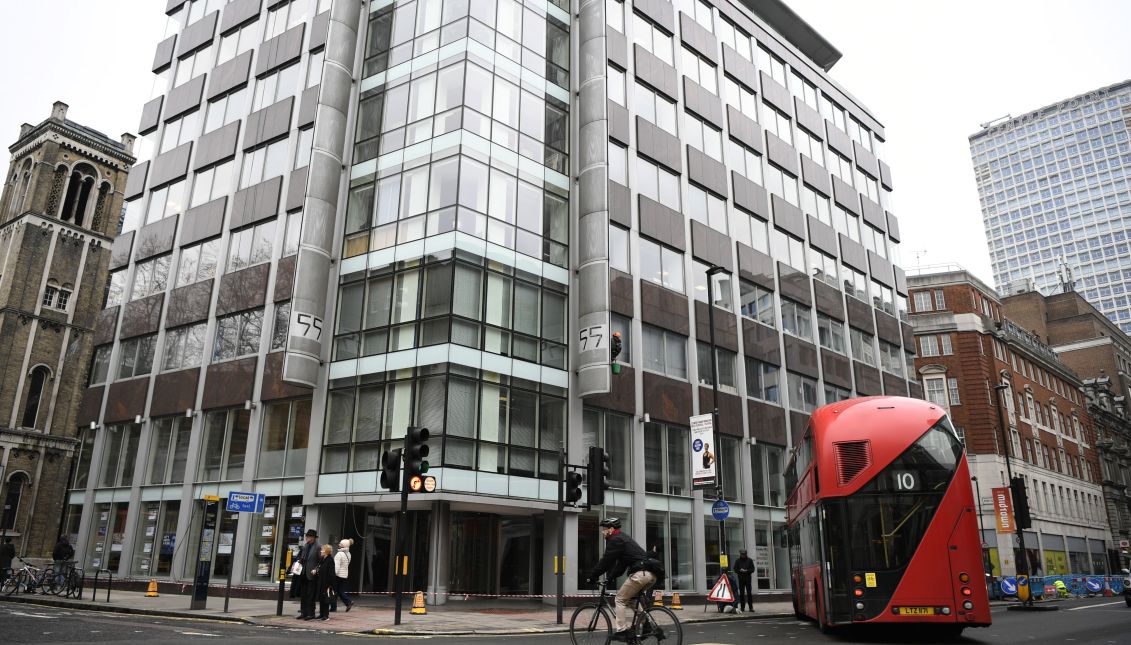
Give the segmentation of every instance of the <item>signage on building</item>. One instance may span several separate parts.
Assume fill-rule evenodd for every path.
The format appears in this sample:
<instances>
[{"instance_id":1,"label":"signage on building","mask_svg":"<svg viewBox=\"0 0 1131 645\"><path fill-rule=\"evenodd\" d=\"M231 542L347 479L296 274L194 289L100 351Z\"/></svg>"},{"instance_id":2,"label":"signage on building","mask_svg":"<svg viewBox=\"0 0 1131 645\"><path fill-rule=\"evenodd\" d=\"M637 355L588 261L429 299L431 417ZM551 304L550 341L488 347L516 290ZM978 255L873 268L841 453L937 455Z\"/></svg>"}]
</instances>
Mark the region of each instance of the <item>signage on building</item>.
<instances>
[{"instance_id":1,"label":"signage on building","mask_svg":"<svg viewBox=\"0 0 1131 645\"><path fill-rule=\"evenodd\" d=\"M716 480L716 471L715 466L716 458L715 449L712 444L714 440L712 418L711 413L690 417L691 465L693 484L693 488L714 488Z\"/></svg>"},{"instance_id":2,"label":"signage on building","mask_svg":"<svg viewBox=\"0 0 1131 645\"><path fill-rule=\"evenodd\" d=\"M997 522L997 533L1010 533L1015 532L1015 528L1010 491L1009 487L996 487L992 489L992 496L994 507L994 511Z\"/></svg>"},{"instance_id":3,"label":"signage on building","mask_svg":"<svg viewBox=\"0 0 1131 645\"><path fill-rule=\"evenodd\" d=\"M265 494L261 493L229 492L226 504L226 512L238 512L261 513L264 511L265 499Z\"/></svg>"}]
</instances>

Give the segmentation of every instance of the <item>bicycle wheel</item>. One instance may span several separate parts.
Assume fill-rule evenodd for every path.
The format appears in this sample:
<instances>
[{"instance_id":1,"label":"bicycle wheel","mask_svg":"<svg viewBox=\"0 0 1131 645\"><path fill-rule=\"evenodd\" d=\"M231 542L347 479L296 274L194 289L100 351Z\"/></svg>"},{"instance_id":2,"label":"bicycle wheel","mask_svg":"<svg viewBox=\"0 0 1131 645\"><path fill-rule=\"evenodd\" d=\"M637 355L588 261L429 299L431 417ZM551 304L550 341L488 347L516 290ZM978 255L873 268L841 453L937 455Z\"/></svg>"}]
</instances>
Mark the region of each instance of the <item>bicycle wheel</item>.
<instances>
[{"instance_id":1,"label":"bicycle wheel","mask_svg":"<svg viewBox=\"0 0 1131 645\"><path fill-rule=\"evenodd\" d=\"M607 608L602 605L590 603L581 605L575 610L570 620L570 635L573 645L608 645L612 632L612 621Z\"/></svg>"},{"instance_id":2,"label":"bicycle wheel","mask_svg":"<svg viewBox=\"0 0 1131 645\"><path fill-rule=\"evenodd\" d=\"M0 583L0 593L6 596L12 595L15 591L18 584L18 576L9 569L4 574L2 583Z\"/></svg>"},{"instance_id":3,"label":"bicycle wheel","mask_svg":"<svg viewBox=\"0 0 1131 645\"><path fill-rule=\"evenodd\" d=\"M41 594L45 595L49 594L53 595L57 595L59 591L61 581L56 574L53 567L48 567L42 571L37 580L38 589Z\"/></svg>"},{"instance_id":4,"label":"bicycle wheel","mask_svg":"<svg viewBox=\"0 0 1131 645\"><path fill-rule=\"evenodd\" d=\"M680 621L672 611L665 607L652 606L648 608L646 612L639 614L634 622L634 628L638 643L646 643L653 642L668 645L682 645L682 627Z\"/></svg>"}]
</instances>

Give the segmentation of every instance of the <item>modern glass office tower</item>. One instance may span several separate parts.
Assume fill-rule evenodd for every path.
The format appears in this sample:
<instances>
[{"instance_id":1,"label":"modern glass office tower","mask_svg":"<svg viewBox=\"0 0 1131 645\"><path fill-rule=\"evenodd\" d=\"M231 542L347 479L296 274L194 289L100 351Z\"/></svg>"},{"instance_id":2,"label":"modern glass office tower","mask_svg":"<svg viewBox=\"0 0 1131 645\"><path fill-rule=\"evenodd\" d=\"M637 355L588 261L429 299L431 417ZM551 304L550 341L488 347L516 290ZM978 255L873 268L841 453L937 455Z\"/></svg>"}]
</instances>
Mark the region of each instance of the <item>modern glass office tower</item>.
<instances>
[{"instance_id":1,"label":"modern glass office tower","mask_svg":"<svg viewBox=\"0 0 1131 645\"><path fill-rule=\"evenodd\" d=\"M1131 110L1131 81L1124 81L1049 105L1018 117L987 125L969 139L994 276L999 292L1008 294L1033 288L1047 295L1075 289L1126 333L1131 333L1131 264L1125 218L1131 217L1131 143L1128 139L1127 117Z\"/></svg>"},{"instance_id":2,"label":"modern glass office tower","mask_svg":"<svg viewBox=\"0 0 1131 645\"><path fill-rule=\"evenodd\" d=\"M113 567L122 575L187 578L199 553L203 496L255 490L269 496L264 515L221 515L205 551L214 575L270 585L280 556L310 525L326 540L356 537L353 582L365 590L390 590L397 497L378 486L379 457L413 425L430 427L435 493L410 495L410 585L442 603L449 594L539 594L554 589L558 449L579 465L593 443L609 451L614 485L604 508L566 514L567 591L576 589L599 554L598 517L615 514L642 543L661 551L672 591L704 590L719 569L719 526L690 480L689 416L711 410L711 383L718 378L721 435L715 448L732 514L725 524L727 552L746 547L757 560L760 589L788 589L781 469L814 406L855 395L921 393L910 370L912 343L880 122L826 75L840 53L780 2L618 0L291 0L172 0L169 28L155 59L156 86L141 125L143 160L134 168L83 414L84 454L70 498L69 525L89 566ZM711 374L706 271L713 265L718 369ZM623 333L619 374L609 368L607 335Z\"/></svg>"}]
</instances>

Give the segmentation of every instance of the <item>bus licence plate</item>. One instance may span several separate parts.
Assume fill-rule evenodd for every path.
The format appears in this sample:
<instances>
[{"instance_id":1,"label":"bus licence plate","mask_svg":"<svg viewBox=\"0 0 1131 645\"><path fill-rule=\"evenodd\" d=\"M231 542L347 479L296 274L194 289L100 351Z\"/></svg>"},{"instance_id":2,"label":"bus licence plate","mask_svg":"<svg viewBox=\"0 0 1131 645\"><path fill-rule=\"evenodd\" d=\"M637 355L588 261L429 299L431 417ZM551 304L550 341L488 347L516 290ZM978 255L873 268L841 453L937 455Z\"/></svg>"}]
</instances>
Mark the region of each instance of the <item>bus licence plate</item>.
<instances>
[{"instance_id":1,"label":"bus licence plate","mask_svg":"<svg viewBox=\"0 0 1131 645\"><path fill-rule=\"evenodd\" d=\"M935 613L933 607L899 607L899 615L932 615Z\"/></svg>"}]
</instances>

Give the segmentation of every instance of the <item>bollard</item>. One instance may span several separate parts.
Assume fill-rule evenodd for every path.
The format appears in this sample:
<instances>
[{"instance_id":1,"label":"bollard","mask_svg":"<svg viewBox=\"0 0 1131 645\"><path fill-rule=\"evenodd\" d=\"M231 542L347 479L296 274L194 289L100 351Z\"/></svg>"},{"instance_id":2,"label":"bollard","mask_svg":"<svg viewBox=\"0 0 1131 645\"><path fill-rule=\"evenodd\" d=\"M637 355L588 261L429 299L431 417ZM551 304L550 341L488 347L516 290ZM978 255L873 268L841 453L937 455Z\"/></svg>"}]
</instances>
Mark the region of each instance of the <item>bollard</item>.
<instances>
[{"instance_id":1,"label":"bollard","mask_svg":"<svg viewBox=\"0 0 1131 645\"><path fill-rule=\"evenodd\" d=\"M672 594L670 609L675 610L683 610L682 606L680 596L678 592Z\"/></svg>"},{"instance_id":2,"label":"bollard","mask_svg":"<svg viewBox=\"0 0 1131 645\"><path fill-rule=\"evenodd\" d=\"M110 595L112 584L113 572L107 569L108 579L107 577L106 601L104 602L109 603L110 601Z\"/></svg>"},{"instance_id":3,"label":"bollard","mask_svg":"<svg viewBox=\"0 0 1131 645\"><path fill-rule=\"evenodd\" d=\"M653 606L662 607L664 606L664 595L663 591L657 590L654 595Z\"/></svg>"},{"instance_id":4,"label":"bollard","mask_svg":"<svg viewBox=\"0 0 1131 645\"><path fill-rule=\"evenodd\" d=\"M423 615L427 613L425 606L424 595L422 591L418 591L415 595L410 613L416 615Z\"/></svg>"}]
</instances>

